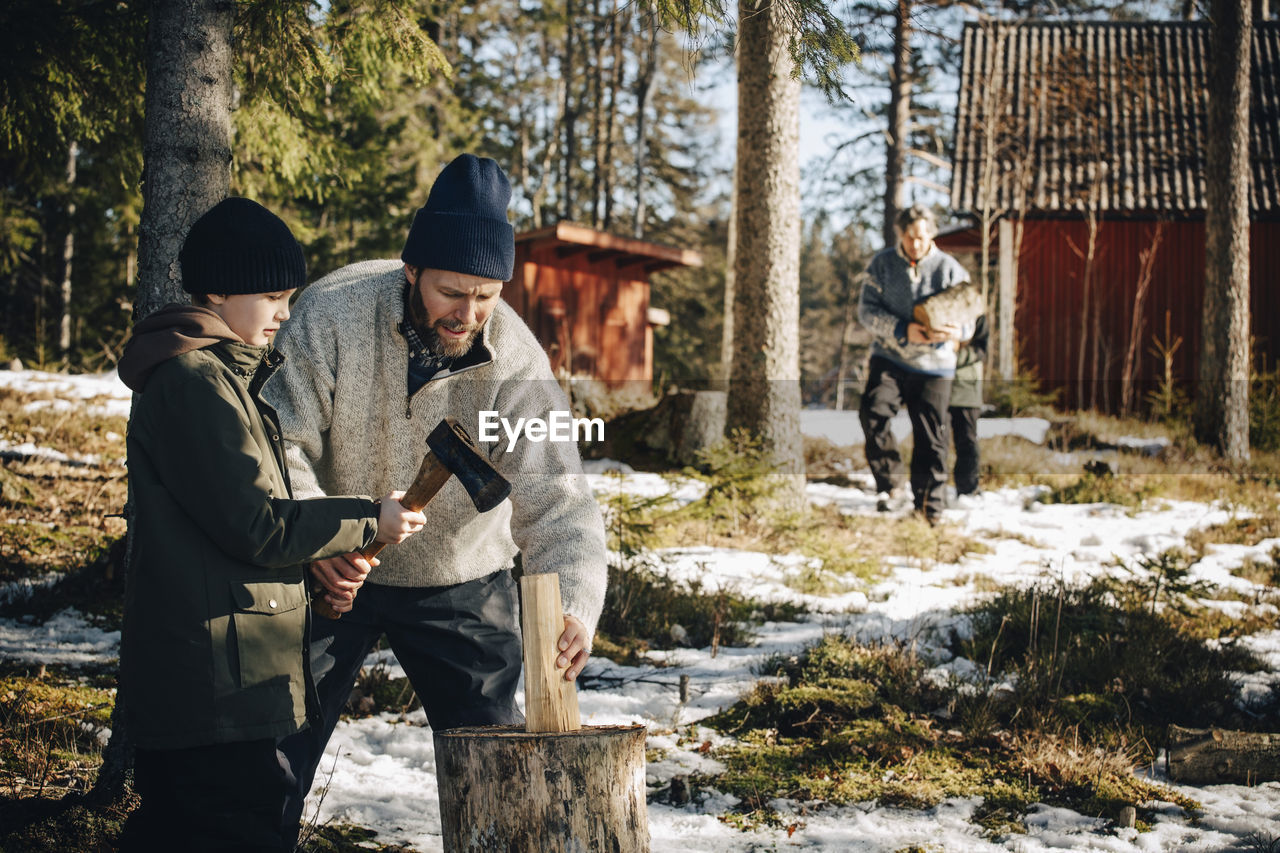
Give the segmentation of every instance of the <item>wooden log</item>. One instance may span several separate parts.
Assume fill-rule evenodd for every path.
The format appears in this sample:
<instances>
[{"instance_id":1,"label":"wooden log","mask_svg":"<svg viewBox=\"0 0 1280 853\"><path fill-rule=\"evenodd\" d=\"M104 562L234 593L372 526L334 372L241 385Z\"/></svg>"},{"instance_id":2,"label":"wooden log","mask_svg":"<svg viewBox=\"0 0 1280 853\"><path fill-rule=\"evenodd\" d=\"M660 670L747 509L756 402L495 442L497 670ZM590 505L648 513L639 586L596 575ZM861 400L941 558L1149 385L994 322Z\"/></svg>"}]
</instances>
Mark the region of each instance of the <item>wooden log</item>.
<instances>
[{"instance_id":1,"label":"wooden log","mask_svg":"<svg viewBox=\"0 0 1280 853\"><path fill-rule=\"evenodd\" d=\"M972 323L985 312L981 290L971 280L939 292L916 304L913 308L913 318L932 332L946 325L963 326Z\"/></svg>"},{"instance_id":2,"label":"wooden log","mask_svg":"<svg viewBox=\"0 0 1280 853\"><path fill-rule=\"evenodd\" d=\"M517 727L479 727L444 730L434 734L444 853L586 853L590 851L646 853L649 849L645 778L645 727L635 726L588 727L565 733L528 733Z\"/></svg>"},{"instance_id":3,"label":"wooden log","mask_svg":"<svg viewBox=\"0 0 1280 853\"><path fill-rule=\"evenodd\" d=\"M558 641L565 628L557 573L541 573L521 576L521 618L523 639L525 679L526 728L527 732L562 732L578 730L581 726L575 683L564 679L564 669L557 668Z\"/></svg>"},{"instance_id":4,"label":"wooden log","mask_svg":"<svg viewBox=\"0 0 1280 853\"><path fill-rule=\"evenodd\" d=\"M1237 784L1252 785L1262 782L1280 780L1280 734L1236 731L1219 729L1188 729L1173 725L1169 728L1169 743L1167 751L1167 770L1171 779L1177 782L1192 784Z\"/></svg>"}]
</instances>

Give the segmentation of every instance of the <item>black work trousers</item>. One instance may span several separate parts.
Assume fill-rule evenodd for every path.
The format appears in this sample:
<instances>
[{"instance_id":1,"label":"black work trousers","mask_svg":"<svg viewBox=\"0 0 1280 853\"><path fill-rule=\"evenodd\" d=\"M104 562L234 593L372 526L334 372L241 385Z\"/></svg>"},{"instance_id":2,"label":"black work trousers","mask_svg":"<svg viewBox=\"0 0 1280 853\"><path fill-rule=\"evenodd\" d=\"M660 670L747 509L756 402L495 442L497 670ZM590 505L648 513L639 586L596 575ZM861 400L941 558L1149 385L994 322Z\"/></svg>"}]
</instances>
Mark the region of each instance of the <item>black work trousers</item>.
<instances>
[{"instance_id":1,"label":"black work trousers","mask_svg":"<svg viewBox=\"0 0 1280 853\"><path fill-rule=\"evenodd\" d=\"M952 379L908 370L883 357L875 356L870 361L870 375L861 402L859 416L864 436L866 457L879 492L889 492L898 486L902 478L902 458L889 424L902 406L906 406L913 430L913 449L910 470L910 478L915 508L935 519L946 505L945 485L948 479L948 437L946 417L949 402Z\"/></svg>"},{"instance_id":2,"label":"black work trousers","mask_svg":"<svg viewBox=\"0 0 1280 853\"><path fill-rule=\"evenodd\" d=\"M956 456L953 474L958 495L972 494L978 490L979 484L980 460L978 438L978 420L981 410L976 407L950 407L949 414Z\"/></svg>"},{"instance_id":3,"label":"black work trousers","mask_svg":"<svg viewBox=\"0 0 1280 853\"><path fill-rule=\"evenodd\" d=\"M277 751L275 738L168 750L136 749L133 783L142 803L127 820L120 842L121 853L169 853L174 850L195 853L288 853L293 850L297 830L282 829L281 816L291 791L297 786Z\"/></svg>"},{"instance_id":4,"label":"black work trousers","mask_svg":"<svg viewBox=\"0 0 1280 853\"><path fill-rule=\"evenodd\" d=\"M350 611L334 621L320 617L312 619L311 663L320 703L320 724L285 738L279 746L298 782L284 813L286 827L296 833L307 796L326 745L342 712L363 662L383 634L423 705L431 727L437 731L458 726L523 724L524 718L514 699L522 661L516 584L508 569L474 581L448 587L392 587L365 582Z\"/></svg>"}]
</instances>

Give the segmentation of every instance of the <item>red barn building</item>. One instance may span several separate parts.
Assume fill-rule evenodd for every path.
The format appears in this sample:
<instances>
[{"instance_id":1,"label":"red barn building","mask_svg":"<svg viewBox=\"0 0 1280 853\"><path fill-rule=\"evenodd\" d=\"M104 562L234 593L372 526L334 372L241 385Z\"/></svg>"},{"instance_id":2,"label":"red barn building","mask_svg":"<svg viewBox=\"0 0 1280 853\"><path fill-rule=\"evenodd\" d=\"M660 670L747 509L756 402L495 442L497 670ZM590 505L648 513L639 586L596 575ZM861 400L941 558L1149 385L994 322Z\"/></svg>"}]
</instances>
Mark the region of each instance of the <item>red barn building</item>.
<instances>
[{"instance_id":1,"label":"red barn building","mask_svg":"<svg viewBox=\"0 0 1280 853\"><path fill-rule=\"evenodd\" d=\"M995 345L1000 374L1012 376L1015 355L1049 387L1062 389L1064 405L1119 409L1126 363L1138 400L1163 377L1164 361L1152 350L1181 341L1173 356L1173 375L1190 393L1198 370L1205 268L1204 175L1209 38L1207 24L1182 22L970 23L964 28L951 197L953 208L974 217L978 227L939 238L948 250L977 251L984 222L992 235L991 268L999 271ZM1253 333L1259 354L1270 367L1280 361L1280 22L1262 21L1255 24L1252 47L1251 172L1251 289Z\"/></svg>"},{"instance_id":2,"label":"red barn building","mask_svg":"<svg viewBox=\"0 0 1280 853\"><path fill-rule=\"evenodd\" d=\"M557 374L598 379L612 386L633 380L651 381L653 372L653 326L668 323L666 312L650 307L650 273L680 266L702 266L701 255L695 251L613 236L593 229L568 223L517 235L514 277L503 286L502 297L515 308L542 343Z\"/></svg>"}]
</instances>

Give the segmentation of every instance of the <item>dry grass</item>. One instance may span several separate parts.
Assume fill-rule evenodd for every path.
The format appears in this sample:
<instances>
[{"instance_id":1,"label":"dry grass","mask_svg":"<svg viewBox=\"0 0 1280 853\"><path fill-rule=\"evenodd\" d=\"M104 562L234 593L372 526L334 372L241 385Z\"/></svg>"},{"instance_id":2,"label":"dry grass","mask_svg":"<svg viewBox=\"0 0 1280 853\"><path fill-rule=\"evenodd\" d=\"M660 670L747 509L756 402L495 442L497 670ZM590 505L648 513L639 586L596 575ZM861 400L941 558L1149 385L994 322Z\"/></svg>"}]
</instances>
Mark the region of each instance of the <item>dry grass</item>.
<instances>
[{"instance_id":1,"label":"dry grass","mask_svg":"<svg viewBox=\"0 0 1280 853\"><path fill-rule=\"evenodd\" d=\"M837 575L871 580L882 576L886 558L903 558L922 568L957 562L968 553L990 553L990 547L946 524L932 527L921 517L849 516L830 506L812 506L804 513L742 519L734 531L715 519L677 512L659 520L655 526L654 547L685 547L697 545L747 550L778 555L796 553L822 560L825 569Z\"/></svg>"},{"instance_id":2,"label":"dry grass","mask_svg":"<svg viewBox=\"0 0 1280 853\"><path fill-rule=\"evenodd\" d=\"M1267 510L1191 532L1187 537L1187 545L1198 555L1203 555L1209 544L1229 544L1253 546L1265 540L1280 537L1280 510L1274 505Z\"/></svg>"},{"instance_id":3,"label":"dry grass","mask_svg":"<svg viewBox=\"0 0 1280 853\"><path fill-rule=\"evenodd\" d=\"M0 582L39 577L52 570L67 570L91 560L104 544L125 534L125 524L121 515L127 498L126 469L120 464L125 455L125 419L86 415L82 409L60 413L48 408L31 411L26 407L39 398L0 388L0 438L14 445L29 443L80 459L91 455L99 458L90 465L37 459L4 459L0 465Z\"/></svg>"},{"instance_id":4,"label":"dry grass","mask_svg":"<svg viewBox=\"0 0 1280 853\"><path fill-rule=\"evenodd\" d=\"M1254 452L1247 473L1236 472L1202 448L1188 450L1175 445L1157 457L1128 452L1104 452L1099 454L1115 466L1117 479L1134 492L1158 498L1223 504L1261 513L1275 513L1280 482L1280 454ZM1069 488L1082 477L1085 454L1069 455L1061 450L1007 435L982 441L983 482L990 488L1046 485L1054 489ZM1132 422L1135 428L1141 428L1145 422Z\"/></svg>"},{"instance_id":5,"label":"dry grass","mask_svg":"<svg viewBox=\"0 0 1280 853\"><path fill-rule=\"evenodd\" d=\"M62 680L39 671L35 676L18 676L0 679L0 790L8 796L60 796L68 792L87 790L100 761L99 735L109 724L113 698L109 691Z\"/></svg>"},{"instance_id":6,"label":"dry grass","mask_svg":"<svg viewBox=\"0 0 1280 853\"><path fill-rule=\"evenodd\" d=\"M1280 546L1274 546L1271 550L1267 559L1246 558L1242 565L1231 572L1235 575L1260 586L1275 588L1280 588Z\"/></svg>"},{"instance_id":7,"label":"dry grass","mask_svg":"<svg viewBox=\"0 0 1280 853\"><path fill-rule=\"evenodd\" d=\"M124 437L128 421L122 417L112 417L92 413L93 401L59 411L52 405L36 408L46 403L57 403L47 394L31 394L0 387L0 437L16 444L28 442L75 456L99 455L104 463L120 463L125 457Z\"/></svg>"}]
</instances>

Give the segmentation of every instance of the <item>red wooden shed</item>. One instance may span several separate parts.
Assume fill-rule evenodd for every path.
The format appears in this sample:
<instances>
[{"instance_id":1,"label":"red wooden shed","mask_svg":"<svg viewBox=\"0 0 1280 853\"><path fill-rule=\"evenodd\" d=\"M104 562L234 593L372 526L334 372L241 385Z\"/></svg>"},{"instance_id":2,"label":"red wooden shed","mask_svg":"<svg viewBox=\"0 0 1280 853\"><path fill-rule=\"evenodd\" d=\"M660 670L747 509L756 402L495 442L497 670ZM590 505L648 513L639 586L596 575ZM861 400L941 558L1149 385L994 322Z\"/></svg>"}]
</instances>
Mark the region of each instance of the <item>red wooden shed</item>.
<instances>
[{"instance_id":1,"label":"red wooden shed","mask_svg":"<svg viewBox=\"0 0 1280 853\"><path fill-rule=\"evenodd\" d=\"M1191 393L1198 369L1205 269L1204 161L1209 34L1207 24L1182 22L969 23L963 33L951 206L993 226L992 261L1000 273L996 340L1001 374L1011 375L1014 353L1050 387L1062 389L1065 405L1118 409L1126 359L1130 359L1138 398L1162 379L1164 365L1154 345L1182 340L1173 358L1173 376ZM1280 353L1280 21L1260 21L1254 26L1252 52L1250 277L1253 333L1262 356L1274 367ZM979 228L941 236L938 243L949 250L978 249ZM1144 252L1148 253L1146 291L1140 294Z\"/></svg>"},{"instance_id":2,"label":"red wooden shed","mask_svg":"<svg viewBox=\"0 0 1280 853\"><path fill-rule=\"evenodd\" d=\"M700 253L612 235L568 222L549 227L520 234L516 237L516 259L513 277L503 288L502 297L516 309L542 343L557 374L599 379L612 387L631 380L653 380L653 326L668 323L667 313L650 305L650 273L681 266L702 266Z\"/></svg>"}]
</instances>

